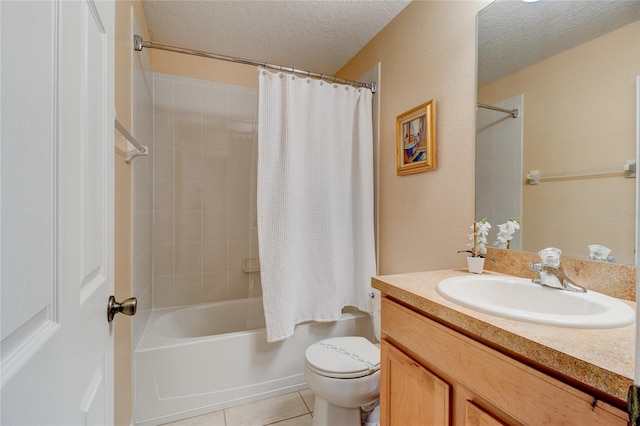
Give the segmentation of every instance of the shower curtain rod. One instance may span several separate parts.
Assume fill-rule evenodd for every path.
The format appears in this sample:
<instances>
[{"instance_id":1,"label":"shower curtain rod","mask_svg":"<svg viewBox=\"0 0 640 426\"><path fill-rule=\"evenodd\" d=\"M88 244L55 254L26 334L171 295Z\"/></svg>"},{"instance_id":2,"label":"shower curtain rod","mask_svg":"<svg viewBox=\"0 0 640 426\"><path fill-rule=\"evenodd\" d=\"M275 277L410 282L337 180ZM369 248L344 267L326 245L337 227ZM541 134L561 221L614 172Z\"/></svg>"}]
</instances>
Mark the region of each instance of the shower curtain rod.
<instances>
[{"instance_id":1,"label":"shower curtain rod","mask_svg":"<svg viewBox=\"0 0 640 426\"><path fill-rule=\"evenodd\" d=\"M333 83L338 83L350 85L356 87L362 87L370 89L374 93L377 91L377 82L367 83L344 79L333 76L329 76L322 74L278 65L274 65L263 62L256 61L218 54L201 51L178 47L166 45L150 41L144 41L140 35L134 35L134 50L141 51L145 48L152 48L197 56L225 61L257 66L275 70L298 74L303 76L316 78Z\"/></svg>"},{"instance_id":2,"label":"shower curtain rod","mask_svg":"<svg viewBox=\"0 0 640 426\"><path fill-rule=\"evenodd\" d=\"M517 118L519 115L519 111L518 109L514 109L510 110L489 105L478 103L477 105L478 107L492 110L505 113L512 115L513 118Z\"/></svg>"}]
</instances>

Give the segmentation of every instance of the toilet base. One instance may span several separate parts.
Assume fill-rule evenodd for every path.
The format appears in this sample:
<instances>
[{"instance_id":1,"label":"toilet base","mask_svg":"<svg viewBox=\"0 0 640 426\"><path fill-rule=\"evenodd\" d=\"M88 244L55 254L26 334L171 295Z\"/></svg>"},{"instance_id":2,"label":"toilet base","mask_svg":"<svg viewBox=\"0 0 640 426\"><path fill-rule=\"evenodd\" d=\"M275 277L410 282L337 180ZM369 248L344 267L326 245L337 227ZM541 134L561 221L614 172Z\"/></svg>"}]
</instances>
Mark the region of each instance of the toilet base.
<instances>
[{"instance_id":1,"label":"toilet base","mask_svg":"<svg viewBox=\"0 0 640 426\"><path fill-rule=\"evenodd\" d=\"M361 408L346 408L333 405L324 399L316 395L313 415L312 426L361 426Z\"/></svg>"}]
</instances>

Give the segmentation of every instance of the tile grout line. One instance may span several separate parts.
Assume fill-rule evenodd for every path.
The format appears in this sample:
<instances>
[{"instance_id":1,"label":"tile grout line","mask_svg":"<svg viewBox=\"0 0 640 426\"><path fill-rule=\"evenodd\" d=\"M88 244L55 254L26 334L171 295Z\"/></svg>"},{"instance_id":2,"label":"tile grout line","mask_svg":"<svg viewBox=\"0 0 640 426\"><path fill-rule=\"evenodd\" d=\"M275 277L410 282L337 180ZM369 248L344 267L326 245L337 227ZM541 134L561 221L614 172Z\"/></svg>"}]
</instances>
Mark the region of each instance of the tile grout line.
<instances>
[{"instance_id":1,"label":"tile grout line","mask_svg":"<svg viewBox=\"0 0 640 426\"><path fill-rule=\"evenodd\" d=\"M227 418L228 410L253 404L254 403L249 403L243 405L227 408L198 416L196 416L170 423L166 425L182 425L186 426L192 424L200 424L197 419L201 419L204 417L221 411L223 423L219 426L230 426ZM296 419L302 419L306 416L313 418L313 414L303 396L301 392L297 391L290 394L295 393L302 401L307 411L306 413L290 416L292 417L281 418L277 420L266 423L260 423L261 426L271 426L276 425Z\"/></svg>"},{"instance_id":2,"label":"tile grout line","mask_svg":"<svg viewBox=\"0 0 640 426\"><path fill-rule=\"evenodd\" d=\"M275 425L291 420L304 417L310 415L311 415L311 413L308 413L288 418L280 420L275 422L269 423L262 425L263 426L271 426Z\"/></svg>"},{"instance_id":3,"label":"tile grout line","mask_svg":"<svg viewBox=\"0 0 640 426\"><path fill-rule=\"evenodd\" d=\"M302 395L303 394L299 391L298 390L298 394L301 398L303 402L303 403L307 409L309 415L310 414L313 418L313 414L309 406Z\"/></svg>"}]
</instances>

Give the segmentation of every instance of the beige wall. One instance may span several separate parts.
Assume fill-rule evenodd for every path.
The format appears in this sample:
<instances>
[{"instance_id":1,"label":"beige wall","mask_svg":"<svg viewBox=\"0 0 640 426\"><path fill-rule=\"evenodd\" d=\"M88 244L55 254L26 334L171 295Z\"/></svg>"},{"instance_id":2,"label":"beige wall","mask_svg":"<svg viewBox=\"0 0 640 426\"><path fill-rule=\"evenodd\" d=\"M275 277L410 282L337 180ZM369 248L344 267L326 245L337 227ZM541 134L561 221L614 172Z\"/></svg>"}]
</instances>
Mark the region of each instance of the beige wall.
<instances>
[{"instance_id":1,"label":"beige wall","mask_svg":"<svg viewBox=\"0 0 640 426\"><path fill-rule=\"evenodd\" d=\"M474 219L474 165L476 88L475 83L475 49L476 13L489 2L481 1L414 1L386 27L339 72L340 76L355 79L376 63L381 62L380 168L379 185L380 212L379 273L385 274L465 266L464 255L455 253L466 248L468 229ZM395 128L397 115L434 98L437 103L437 144L438 170L406 176L396 176L396 150Z\"/></svg>"},{"instance_id":2,"label":"beige wall","mask_svg":"<svg viewBox=\"0 0 640 426\"><path fill-rule=\"evenodd\" d=\"M251 87L257 87L258 83L257 72L255 67L241 64L209 59L200 57L154 49L150 49L151 53L151 59L153 71L168 74L200 79L217 81Z\"/></svg>"},{"instance_id":3,"label":"beige wall","mask_svg":"<svg viewBox=\"0 0 640 426\"><path fill-rule=\"evenodd\" d=\"M479 90L479 102L491 104L524 93L523 164L523 181L529 170L538 169L543 174L614 168L621 170L625 160L635 158L635 76L640 74L640 57L638 53L638 41L640 37L640 25L639 21L483 86ZM617 177L554 182L543 182L538 185L523 185L522 249L529 251L537 251L548 246L558 246L569 256L588 257L588 245L598 243L610 247L619 262L634 263L635 180Z\"/></svg>"},{"instance_id":4,"label":"beige wall","mask_svg":"<svg viewBox=\"0 0 640 426\"><path fill-rule=\"evenodd\" d=\"M115 189L115 295L118 302L132 296L131 267L132 254L131 249L131 214L132 210L131 199L131 165L126 163L124 159L125 139L116 131ZM132 42L130 38L131 30L131 13L132 9L144 37L149 36L143 9L140 1L117 0L116 5L115 40L115 102L117 118L127 129L131 129L132 106L131 101L131 56ZM131 318L120 315L115 319L115 384L115 414L114 421L116 425L130 425L132 420L132 369Z\"/></svg>"}]
</instances>

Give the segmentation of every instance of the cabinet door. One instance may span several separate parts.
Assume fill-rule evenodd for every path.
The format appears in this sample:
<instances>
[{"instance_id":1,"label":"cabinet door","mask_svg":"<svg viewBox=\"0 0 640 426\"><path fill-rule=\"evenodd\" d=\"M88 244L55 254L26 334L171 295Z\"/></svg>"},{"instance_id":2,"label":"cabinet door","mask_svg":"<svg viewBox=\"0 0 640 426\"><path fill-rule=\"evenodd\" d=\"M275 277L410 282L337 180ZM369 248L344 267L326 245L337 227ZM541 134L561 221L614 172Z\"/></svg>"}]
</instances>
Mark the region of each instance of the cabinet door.
<instances>
[{"instance_id":1,"label":"cabinet door","mask_svg":"<svg viewBox=\"0 0 640 426\"><path fill-rule=\"evenodd\" d=\"M450 386L421 365L384 340L381 344L381 417L383 426L417 426L421 425L430 426L448 426L450 422L450 401L451 395Z\"/></svg>"},{"instance_id":2,"label":"cabinet door","mask_svg":"<svg viewBox=\"0 0 640 426\"><path fill-rule=\"evenodd\" d=\"M506 426L506 424L502 422L497 419L491 414L482 408L473 403L472 401L466 400L465 405L465 426Z\"/></svg>"}]
</instances>

